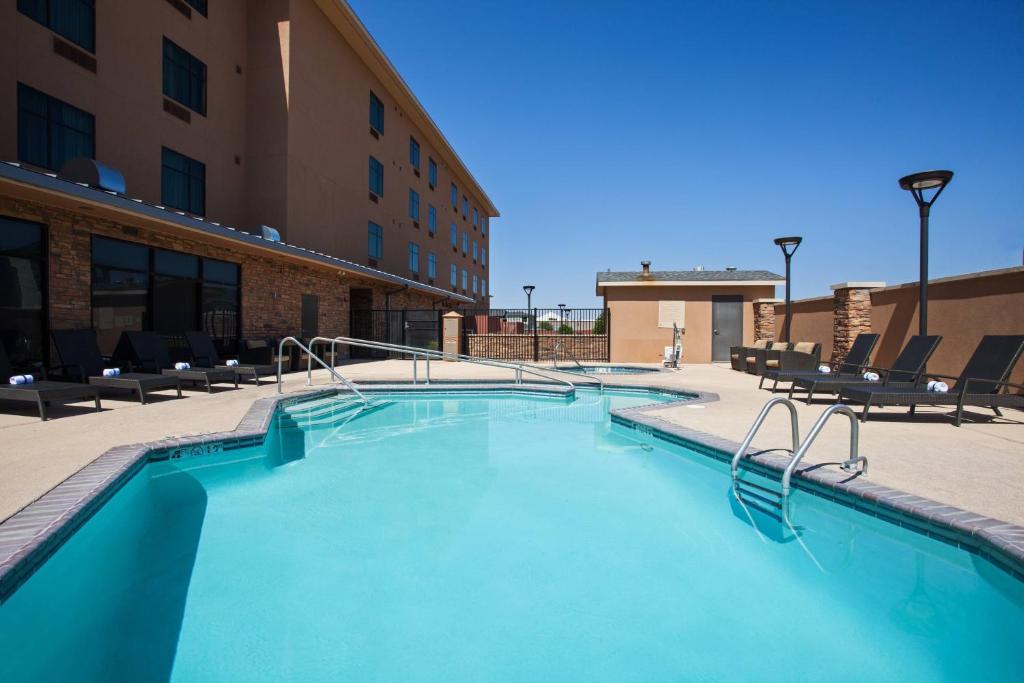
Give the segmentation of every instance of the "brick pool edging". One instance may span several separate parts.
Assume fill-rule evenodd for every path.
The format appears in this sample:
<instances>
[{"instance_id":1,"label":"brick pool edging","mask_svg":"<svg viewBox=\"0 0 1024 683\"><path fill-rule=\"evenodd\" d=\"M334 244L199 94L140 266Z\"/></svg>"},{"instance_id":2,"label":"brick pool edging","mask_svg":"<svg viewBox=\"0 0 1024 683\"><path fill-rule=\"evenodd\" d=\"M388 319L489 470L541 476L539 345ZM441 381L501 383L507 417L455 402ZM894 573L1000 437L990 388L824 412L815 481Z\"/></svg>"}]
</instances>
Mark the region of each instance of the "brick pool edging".
<instances>
[{"instance_id":1,"label":"brick pool edging","mask_svg":"<svg viewBox=\"0 0 1024 683\"><path fill-rule=\"evenodd\" d=\"M792 479L793 487L968 551L986 560L1024 582L1024 527L1019 526L868 481L860 477L820 464L811 463L797 468ZM652 436L687 448L714 459L729 463L740 446L737 442L686 427L646 413L666 406L662 404L611 410L611 422L630 428L644 430ZM766 477L779 480L791 457L749 448L744 457L744 468Z\"/></svg>"}]
</instances>

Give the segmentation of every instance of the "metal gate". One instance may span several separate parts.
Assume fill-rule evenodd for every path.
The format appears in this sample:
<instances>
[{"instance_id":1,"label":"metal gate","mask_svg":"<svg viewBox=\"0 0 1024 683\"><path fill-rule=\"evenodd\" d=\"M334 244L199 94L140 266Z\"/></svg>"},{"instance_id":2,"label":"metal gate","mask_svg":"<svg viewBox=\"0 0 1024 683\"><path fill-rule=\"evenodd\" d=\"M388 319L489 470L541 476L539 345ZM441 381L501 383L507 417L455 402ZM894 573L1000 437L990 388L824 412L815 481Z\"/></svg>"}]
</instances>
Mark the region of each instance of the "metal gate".
<instances>
[{"instance_id":1,"label":"metal gate","mask_svg":"<svg viewBox=\"0 0 1024 683\"><path fill-rule=\"evenodd\" d=\"M441 310L384 310L368 309L351 311L351 335L356 338L401 345L440 349L441 327ZM351 351L352 358L400 358L404 355L377 349L353 347Z\"/></svg>"}]
</instances>

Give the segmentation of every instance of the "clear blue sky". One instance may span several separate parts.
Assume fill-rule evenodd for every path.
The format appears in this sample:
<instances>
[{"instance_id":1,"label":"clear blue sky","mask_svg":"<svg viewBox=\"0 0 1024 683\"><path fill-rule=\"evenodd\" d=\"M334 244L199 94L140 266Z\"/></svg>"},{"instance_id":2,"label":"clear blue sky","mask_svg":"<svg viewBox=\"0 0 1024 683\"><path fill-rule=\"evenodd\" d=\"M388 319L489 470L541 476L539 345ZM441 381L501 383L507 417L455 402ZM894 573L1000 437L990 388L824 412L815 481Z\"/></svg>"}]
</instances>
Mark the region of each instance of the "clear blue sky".
<instances>
[{"instance_id":1,"label":"clear blue sky","mask_svg":"<svg viewBox=\"0 0 1024 683\"><path fill-rule=\"evenodd\" d=\"M931 273L933 277L1022 264L1024 224L1024 2L627 2L351 0L354 8L503 214L492 222L491 292L494 306L523 306L522 283L535 283L534 305L596 306L595 271L637 269L640 259L651 258L654 269L784 268L773 237L798 233L806 239L794 259L794 296L827 295L829 284L845 280L913 281L918 273L917 207L896 182L903 174L934 168L951 168L957 175L932 210Z\"/></svg>"}]
</instances>

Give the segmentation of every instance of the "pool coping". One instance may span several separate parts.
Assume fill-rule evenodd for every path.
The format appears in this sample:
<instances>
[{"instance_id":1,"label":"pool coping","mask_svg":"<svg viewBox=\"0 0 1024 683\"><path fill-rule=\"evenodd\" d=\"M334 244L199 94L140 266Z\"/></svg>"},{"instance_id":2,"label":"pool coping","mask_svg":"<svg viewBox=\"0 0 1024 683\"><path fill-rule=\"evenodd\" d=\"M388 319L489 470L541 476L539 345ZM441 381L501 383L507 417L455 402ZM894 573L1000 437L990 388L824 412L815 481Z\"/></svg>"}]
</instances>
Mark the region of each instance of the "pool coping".
<instances>
[{"instance_id":1,"label":"pool coping","mask_svg":"<svg viewBox=\"0 0 1024 683\"><path fill-rule=\"evenodd\" d=\"M75 531L148 462L206 455L263 443L278 408L295 403L349 392L340 386L328 386L255 400L234 430L184 436L113 447L0 524L0 605L19 588ZM1024 580L1024 528L870 482L812 463L794 472L793 487L817 495L956 546L987 559L1020 580ZM729 461L740 444L650 415L650 411L671 407L678 402L670 401L611 411L611 421L722 461ZM497 381L465 381L412 384L405 382L360 383L366 393L397 391L407 392L474 391L570 395L572 388L544 382L517 384ZM605 388L675 394L689 406L718 401L718 394L643 384L604 383ZM770 477L779 477L789 458L748 449L745 461L749 469Z\"/></svg>"}]
</instances>

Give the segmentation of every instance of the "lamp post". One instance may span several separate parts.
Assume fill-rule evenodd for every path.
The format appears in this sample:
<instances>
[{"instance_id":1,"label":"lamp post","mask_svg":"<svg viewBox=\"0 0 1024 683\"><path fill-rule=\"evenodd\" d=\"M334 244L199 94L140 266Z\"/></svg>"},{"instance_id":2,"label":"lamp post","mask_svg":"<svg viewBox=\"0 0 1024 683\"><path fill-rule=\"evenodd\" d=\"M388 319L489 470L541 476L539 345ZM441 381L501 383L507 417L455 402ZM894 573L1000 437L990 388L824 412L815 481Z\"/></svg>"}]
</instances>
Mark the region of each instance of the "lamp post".
<instances>
[{"instance_id":1,"label":"lamp post","mask_svg":"<svg viewBox=\"0 0 1024 683\"><path fill-rule=\"evenodd\" d=\"M953 177L953 172L946 170L935 170L916 173L900 178L899 183L901 189L910 191L919 207L920 223L920 265L919 288L919 334L923 336L927 335L927 310L928 256L928 232L930 208ZM935 191L928 199L926 192Z\"/></svg>"},{"instance_id":2,"label":"lamp post","mask_svg":"<svg viewBox=\"0 0 1024 683\"><path fill-rule=\"evenodd\" d=\"M522 288L527 296L527 319L526 323L528 332L531 328L531 297L535 287L534 285L524 285Z\"/></svg>"},{"instance_id":3,"label":"lamp post","mask_svg":"<svg viewBox=\"0 0 1024 683\"><path fill-rule=\"evenodd\" d=\"M803 238L798 236L792 237L781 237L774 240L774 243L780 247L785 257L785 278L786 282L785 287L785 320L781 342L789 342L791 321L791 258L801 243Z\"/></svg>"}]
</instances>

